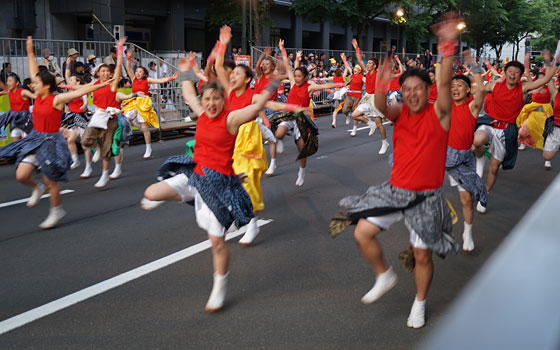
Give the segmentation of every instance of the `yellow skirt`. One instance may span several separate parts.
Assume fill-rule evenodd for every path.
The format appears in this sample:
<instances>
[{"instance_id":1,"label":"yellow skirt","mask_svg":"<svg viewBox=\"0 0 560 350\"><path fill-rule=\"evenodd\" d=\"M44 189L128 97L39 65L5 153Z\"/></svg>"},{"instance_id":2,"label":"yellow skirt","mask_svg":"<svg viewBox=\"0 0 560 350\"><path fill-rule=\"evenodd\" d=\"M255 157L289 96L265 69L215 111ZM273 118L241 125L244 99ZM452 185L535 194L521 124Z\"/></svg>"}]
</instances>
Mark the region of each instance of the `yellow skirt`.
<instances>
[{"instance_id":1,"label":"yellow skirt","mask_svg":"<svg viewBox=\"0 0 560 350\"><path fill-rule=\"evenodd\" d=\"M151 125L156 128L159 128L159 121L152 104L152 101L150 97L136 97L123 101L122 110L123 114L134 109L136 109L145 122Z\"/></svg>"},{"instance_id":2,"label":"yellow skirt","mask_svg":"<svg viewBox=\"0 0 560 350\"><path fill-rule=\"evenodd\" d=\"M250 197L254 211L260 211L264 209L264 205L260 181L261 177L268 167L265 150L262 143L262 137L259 126L255 120L242 125L239 129L234 150L233 159L233 169L237 174L246 173L248 177L243 185Z\"/></svg>"},{"instance_id":3,"label":"yellow skirt","mask_svg":"<svg viewBox=\"0 0 560 350\"><path fill-rule=\"evenodd\" d=\"M529 140L526 144L534 148L538 148L542 150L544 145L543 133L545 124L547 117L553 115L553 109L551 104L542 104L533 102L524 106L517 119L517 126L521 128L525 124L529 131L532 142Z\"/></svg>"}]
</instances>

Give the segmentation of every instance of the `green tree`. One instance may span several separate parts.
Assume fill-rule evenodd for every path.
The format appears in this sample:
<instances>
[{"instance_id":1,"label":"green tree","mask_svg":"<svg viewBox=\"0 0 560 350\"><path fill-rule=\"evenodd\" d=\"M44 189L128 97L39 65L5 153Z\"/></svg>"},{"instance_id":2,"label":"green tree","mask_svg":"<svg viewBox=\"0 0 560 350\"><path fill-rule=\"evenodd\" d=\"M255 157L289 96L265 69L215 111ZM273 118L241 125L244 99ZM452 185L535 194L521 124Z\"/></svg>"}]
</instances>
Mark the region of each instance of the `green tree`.
<instances>
[{"instance_id":1,"label":"green tree","mask_svg":"<svg viewBox=\"0 0 560 350\"><path fill-rule=\"evenodd\" d=\"M556 48L558 37L560 34L560 7L558 4L558 0L539 0L540 5L541 16L539 19L539 29L536 31L540 34L538 38L531 40L531 45L533 49L541 50L548 49L554 54Z\"/></svg>"},{"instance_id":2,"label":"green tree","mask_svg":"<svg viewBox=\"0 0 560 350\"><path fill-rule=\"evenodd\" d=\"M351 26L357 30L357 38L359 45L363 47L363 35L366 25L376 18L382 16L391 19L393 10L400 5L404 1L378 0L293 0L291 8L295 14L303 16L304 20L317 23L328 22L341 25L342 27Z\"/></svg>"},{"instance_id":3,"label":"green tree","mask_svg":"<svg viewBox=\"0 0 560 350\"><path fill-rule=\"evenodd\" d=\"M403 6L406 14L407 22L404 26L404 30L407 40L407 52L416 52L421 49L421 42L432 37L433 35L429 27L439 21L441 14L454 8L455 0L408 0Z\"/></svg>"}]
</instances>

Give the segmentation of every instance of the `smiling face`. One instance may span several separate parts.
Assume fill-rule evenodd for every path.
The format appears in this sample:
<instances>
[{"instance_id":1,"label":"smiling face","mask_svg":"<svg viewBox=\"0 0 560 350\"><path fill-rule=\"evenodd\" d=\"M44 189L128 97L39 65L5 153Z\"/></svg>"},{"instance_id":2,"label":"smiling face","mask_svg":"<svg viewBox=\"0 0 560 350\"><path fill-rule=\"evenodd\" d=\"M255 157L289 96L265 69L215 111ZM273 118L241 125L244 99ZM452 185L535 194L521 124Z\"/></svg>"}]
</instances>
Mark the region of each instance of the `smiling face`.
<instances>
[{"instance_id":1,"label":"smiling face","mask_svg":"<svg viewBox=\"0 0 560 350\"><path fill-rule=\"evenodd\" d=\"M142 80L147 77L146 76L145 72L143 68L138 67L135 71L135 78L139 80Z\"/></svg>"},{"instance_id":2,"label":"smiling face","mask_svg":"<svg viewBox=\"0 0 560 350\"><path fill-rule=\"evenodd\" d=\"M467 86L462 80L458 79L455 79L451 81L451 87L452 97L453 101L457 104L460 104L464 102L470 92L470 90Z\"/></svg>"},{"instance_id":3,"label":"smiling face","mask_svg":"<svg viewBox=\"0 0 560 350\"><path fill-rule=\"evenodd\" d=\"M225 101L223 93L220 90L211 89L204 91L201 99L201 103L205 113L210 118L214 118L218 116L223 110L224 105Z\"/></svg>"},{"instance_id":4,"label":"smiling face","mask_svg":"<svg viewBox=\"0 0 560 350\"><path fill-rule=\"evenodd\" d=\"M521 71L518 67L510 66L505 73L506 77L507 84L511 86L516 85L518 85L517 84L521 78Z\"/></svg>"},{"instance_id":5,"label":"smiling face","mask_svg":"<svg viewBox=\"0 0 560 350\"><path fill-rule=\"evenodd\" d=\"M33 86L33 91L37 93L40 96L45 96L49 94L50 94L50 86L48 85L44 85L41 79L37 74L33 79L32 88Z\"/></svg>"},{"instance_id":6,"label":"smiling face","mask_svg":"<svg viewBox=\"0 0 560 350\"><path fill-rule=\"evenodd\" d=\"M427 84L420 77L416 76L409 76L403 83L402 87L403 101L414 115L418 113L425 107L429 93L429 88Z\"/></svg>"},{"instance_id":7,"label":"smiling face","mask_svg":"<svg viewBox=\"0 0 560 350\"><path fill-rule=\"evenodd\" d=\"M434 73L430 71L429 73L428 73L432 84L435 84L436 82L435 78L435 74Z\"/></svg>"},{"instance_id":8,"label":"smiling face","mask_svg":"<svg viewBox=\"0 0 560 350\"><path fill-rule=\"evenodd\" d=\"M8 77L7 81L6 81L8 89L12 91L16 90L18 86L17 81L13 76L9 76L11 77Z\"/></svg>"},{"instance_id":9,"label":"smiling face","mask_svg":"<svg viewBox=\"0 0 560 350\"><path fill-rule=\"evenodd\" d=\"M231 72L230 79L230 87L234 90L245 89L250 81L252 79L245 74L245 70L241 67L237 67Z\"/></svg>"},{"instance_id":10,"label":"smiling face","mask_svg":"<svg viewBox=\"0 0 560 350\"><path fill-rule=\"evenodd\" d=\"M306 83L307 77L299 70L295 70L294 73L294 77L296 84L296 85L301 86Z\"/></svg>"},{"instance_id":11,"label":"smiling face","mask_svg":"<svg viewBox=\"0 0 560 350\"><path fill-rule=\"evenodd\" d=\"M105 66L104 66L100 68L98 73L99 79L102 83L110 79L111 72L110 71L109 67Z\"/></svg>"},{"instance_id":12,"label":"smiling face","mask_svg":"<svg viewBox=\"0 0 560 350\"><path fill-rule=\"evenodd\" d=\"M373 71L377 68L374 61L370 59L370 60L367 61L366 69L368 72L372 72Z\"/></svg>"},{"instance_id":13,"label":"smiling face","mask_svg":"<svg viewBox=\"0 0 560 350\"><path fill-rule=\"evenodd\" d=\"M270 59L265 59L262 63L262 70L265 75L267 75L273 72L275 68L273 63L272 63Z\"/></svg>"},{"instance_id":14,"label":"smiling face","mask_svg":"<svg viewBox=\"0 0 560 350\"><path fill-rule=\"evenodd\" d=\"M361 70L357 64L356 66L354 66L353 70L353 74L356 75L360 74L361 72Z\"/></svg>"}]
</instances>

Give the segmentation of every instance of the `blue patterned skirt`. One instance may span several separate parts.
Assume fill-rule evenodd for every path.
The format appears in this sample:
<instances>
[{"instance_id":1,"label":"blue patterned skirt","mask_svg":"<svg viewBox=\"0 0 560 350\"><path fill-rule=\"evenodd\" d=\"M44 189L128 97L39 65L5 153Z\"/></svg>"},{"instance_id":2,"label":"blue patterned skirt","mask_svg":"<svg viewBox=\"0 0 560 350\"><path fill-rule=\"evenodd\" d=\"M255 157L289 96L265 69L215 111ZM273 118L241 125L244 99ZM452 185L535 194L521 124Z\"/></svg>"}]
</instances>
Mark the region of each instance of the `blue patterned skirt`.
<instances>
[{"instance_id":1,"label":"blue patterned skirt","mask_svg":"<svg viewBox=\"0 0 560 350\"><path fill-rule=\"evenodd\" d=\"M6 113L0 117L0 128L6 127L6 126L10 125L11 130L18 128L22 130L27 133L30 133L33 128L32 113L28 110L16 112L10 110Z\"/></svg>"},{"instance_id":2,"label":"blue patterned skirt","mask_svg":"<svg viewBox=\"0 0 560 350\"><path fill-rule=\"evenodd\" d=\"M193 171L196 164L192 158L183 155L169 157L157 172L156 179L160 181L182 173L186 174L189 180L189 185L194 186L197 190L206 204L212 211L222 226L229 228L235 222L237 228L247 225L254 216L252 204L249 196L237 176L233 175L227 176L221 173L211 169L203 168L204 176L199 175Z\"/></svg>"},{"instance_id":3,"label":"blue patterned skirt","mask_svg":"<svg viewBox=\"0 0 560 350\"><path fill-rule=\"evenodd\" d=\"M55 133L42 133L35 130L32 130L28 137L11 143L0 148L0 157L9 160L15 160L16 164L16 168L25 157L29 154L36 154L39 165L37 169L52 181L68 181L69 177L68 173L72 161L66 141L59 132Z\"/></svg>"}]
</instances>

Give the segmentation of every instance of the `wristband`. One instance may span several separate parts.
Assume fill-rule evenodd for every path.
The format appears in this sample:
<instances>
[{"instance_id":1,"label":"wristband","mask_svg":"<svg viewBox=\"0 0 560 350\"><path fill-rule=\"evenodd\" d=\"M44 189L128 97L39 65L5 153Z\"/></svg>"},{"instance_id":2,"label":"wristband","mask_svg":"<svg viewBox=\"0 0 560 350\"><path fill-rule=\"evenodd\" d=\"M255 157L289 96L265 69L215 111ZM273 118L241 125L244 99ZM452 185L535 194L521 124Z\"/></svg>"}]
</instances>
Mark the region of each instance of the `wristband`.
<instances>
[{"instance_id":1,"label":"wristband","mask_svg":"<svg viewBox=\"0 0 560 350\"><path fill-rule=\"evenodd\" d=\"M346 85L343 83L335 83L335 87L338 88L342 88Z\"/></svg>"},{"instance_id":2,"label":"wristband","mask_svg":"<svg viewBox=\"0 0 560 350\"><path fill-rule=\"evenodd\" d=\"M181 71L178 78L179 83L183 83L181 82L189 80L188 77L189 77L188 72L184 71Z\"/></svg>"},{"instance_id":3,"label":"wristband","mask_svg":"<svg viewBox=\"0 0 560 350\"><path fill-rule=\"evenodd\" d=\"M225 54L226 46L227 45L223 45L220 41L218 41L217 46L216 53L219 55L223 56Z\"/></svg>"},{"instance_id":4,"label":"wristband","mask_svg":"<svg viewBox=\"0 0 560 350\"><path fill-rule=\"evenodd\" d=\"M296 56L295 62L299 62L299 56Z\"/></svg>"},{"instance_id":5,"label":"wristband","mask_svg":"<svg viewBox=\"0 0 560 350\"><path fill-rule=\"evenodd\" d=\"M212 66L214 63L215 59L214 55L210 54L210 56L208 58L207 62L207 66Z\"/></svg>"},{"instance_id":6,"label":"wristband","mask_svg":"<svg viewBox=\"0 0 560 350\"><path fill-rule=\"evenodd\" d=\"M176 79L176 78L172 76L168 78L168 82L173 81Z\"/></svg>"},{"instance_id":7,"label":"wristband","mask_svg":"<svg viewBox=\"0 0 560 350\"><path fill-rule=\"evenodd\" d=\"M275 93L278 88L280 81L277 79L272 79L272 80L266 88L266 92L267 91L272 95Z\"/></svg>"},{"instance_id":8,"label":"wristband","mask_svg":"<svg viewBox=\"0 0 560 350\"><path fill-rule=\"evenodd\" d=\"M359 47L356 47L355 51L358 56L360 54L360 50Z\"/></svg>"},{"instance_id":9,"label":"wristband","mask_svg":"<svg viewBox=\"0 0 560 350\"><path fill-rule=\"evenodd\" d=\"M117 51L117 55L119 56L122 56L124 53L124 46L118 46L116 47Z\"/></svg>"},{"instance_id":10,"label":"wristband","mask_svg":"<svg viewBox=\"0 0 560 350\"><path fill-rule=\"evenodd\" d=\"M192 67L195 67L196 65L196 63L194 59L189 59L189 62Z\"/></svg>"},{"instance_id":11,"label":"wristband","mask_svg":"<svg viewBox=\"0 0 560 350\"><path fill-rule=\"evenodd\" d=\"M298 107L301 107L295 104L285 104L285 108L284 109L289 112L295 112Z\"/></svg>"},{"instance_id":12,"label":"wristband","mask_svg":"<svg viewBox=\"0 0 560 350\"><path fill-rule=\"evenodd\" d=\"M283 49L282 47L281 52L282 57L287 57L287 53L284 47Z\"/></svg>"},{"instance_id":13,"label":"wristband","mask_svg":"<svg viewBox=\"0 0 560 350\"><path fill-rule=\"evenodd\" d=\"M445 41L438 43L438 54L439 52L443 59L444 58L452 56L455 54L458 46L458 44L457 40L447 40L449 41Z\"/></svg>"},{"instance_id":14,"label":"wristband","mask_svg":"<svg viewBox=\"0 0 560 350\"><path fill-rule=\"evenodd\" d=\"M132 57L130 56L129 58L128 54L126 57L127 61L130 61Z\"/></svg>"}]
</instances>

